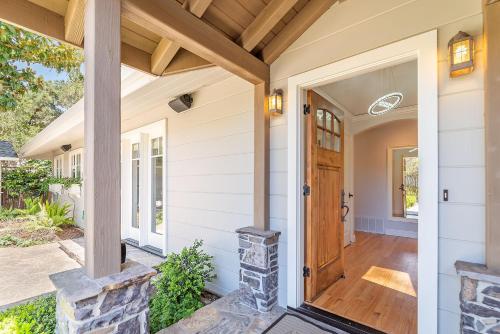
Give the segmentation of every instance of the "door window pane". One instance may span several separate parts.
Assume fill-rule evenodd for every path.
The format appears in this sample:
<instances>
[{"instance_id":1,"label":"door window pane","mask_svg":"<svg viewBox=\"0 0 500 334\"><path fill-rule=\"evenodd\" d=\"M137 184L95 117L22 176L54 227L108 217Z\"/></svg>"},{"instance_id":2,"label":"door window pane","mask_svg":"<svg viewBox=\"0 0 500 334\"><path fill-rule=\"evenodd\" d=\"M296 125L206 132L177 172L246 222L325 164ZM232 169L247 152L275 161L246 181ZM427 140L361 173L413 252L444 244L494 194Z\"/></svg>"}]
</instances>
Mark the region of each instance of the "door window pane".
<instances>
[{"instance_id":1,"label":"door window pane","mask_svg":"<svg viewBox=\"0 0 500 334\"><path fill-rule=\"evenodd\" d=\"M132 147L132 223L132 227L139 228L140 224L140 212L139 201L140 195L139 197L140 187L140 161L139 159L140 155L139 144L133 144Z\"/></svg>"},{"instance_id":2,"label":"door window pane","mask_svg":"<svg viewBox=\"0 0 500 334\"><path fill-rule=\"evenodd\" d=\"M152 140L152 207L152 211L151 232L163 235L164 233L163 208L163 167L162 144L162 138L160 137Z\"/></svg>"}]
</instances>

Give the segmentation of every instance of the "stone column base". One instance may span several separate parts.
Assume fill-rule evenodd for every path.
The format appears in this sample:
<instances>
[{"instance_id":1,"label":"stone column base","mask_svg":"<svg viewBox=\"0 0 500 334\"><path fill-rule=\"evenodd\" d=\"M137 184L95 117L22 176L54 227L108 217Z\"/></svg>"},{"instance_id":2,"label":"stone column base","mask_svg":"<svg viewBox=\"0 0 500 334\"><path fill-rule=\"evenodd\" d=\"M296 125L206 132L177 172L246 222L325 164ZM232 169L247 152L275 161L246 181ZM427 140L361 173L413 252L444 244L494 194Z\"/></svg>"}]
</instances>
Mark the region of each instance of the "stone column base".
<instances>
[{"instance_id":1,"label":"stone column base","mask_svg":"<svg viewBox=\"0 0 500 334\"><path fill-rule=\"evenodd\" d=\"M278 286L278 243L280 232L272 231L264 231L251 227L246 227L237 230L239 241L240 269L240 301L244 304L261 312L268 312L277 304Z\"/></svg>"},{"instance_id":2,"label":"stone column base","mask_svg":"<svg viewBox=\"0 0 500 334\"><path fill-rule=\"evenodd\" d=\"M150 279L156 275L156 271L136 262L128 261L123 264L120 273L97 279L92 279L87 276L83 268L71 270L51 275L50 278L57 289L57 304L56 308L57 318L56 334L103 333L149 333L149 301L152 290Z\"/></svg>"},{"instance_id":3,"label":"stone column base","mask_svg":"<svg viewBox=\"0 0 500 334\"><path fill-rule=\"evenodd\" d=\"M461 278L461 290L460 294L461 314L461 319L460 330L462 334L496 333L500 333L500 273L488 270L485 265L457 261L455 264L456 269Z\"/></svg>"}]
</instances>

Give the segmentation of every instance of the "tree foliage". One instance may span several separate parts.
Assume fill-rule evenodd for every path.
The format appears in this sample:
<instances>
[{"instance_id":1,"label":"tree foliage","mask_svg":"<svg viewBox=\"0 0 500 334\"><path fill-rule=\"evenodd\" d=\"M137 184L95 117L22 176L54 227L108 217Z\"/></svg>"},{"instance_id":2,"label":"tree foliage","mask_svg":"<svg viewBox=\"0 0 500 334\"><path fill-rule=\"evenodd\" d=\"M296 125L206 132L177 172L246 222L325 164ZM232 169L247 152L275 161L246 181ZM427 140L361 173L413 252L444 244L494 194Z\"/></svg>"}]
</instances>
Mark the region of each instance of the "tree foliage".
<instances>
[{"instance_id":1,"label":"tree foliage","mask_svg":"<svg viewBox=\"0 0 500 334\"><path fill-rule=\"evenodd\" d=\"M47 193L52 176L52 165L51 161L39 160L27 160L20 166L3 172L2 183L3 189L8 192L9 196L17 198L40 197Z\"/></svg>"},{"instance_id":2,"label":"tree foliage","mask_svg":"<svg viewBox=\"0 0 500 334\"><path fill-rule=\"evenodd\" d=\"M65 71L69 72L80 67L83 60L83 56L81 51L75 48L21 29L5 23L0 22L0 110L7 110L15 108L18 102L27 92L36 92L44 87L44 80L39 76L30 68L30 64L37 63L60 72Z\"/></svg>"}]
</instances>

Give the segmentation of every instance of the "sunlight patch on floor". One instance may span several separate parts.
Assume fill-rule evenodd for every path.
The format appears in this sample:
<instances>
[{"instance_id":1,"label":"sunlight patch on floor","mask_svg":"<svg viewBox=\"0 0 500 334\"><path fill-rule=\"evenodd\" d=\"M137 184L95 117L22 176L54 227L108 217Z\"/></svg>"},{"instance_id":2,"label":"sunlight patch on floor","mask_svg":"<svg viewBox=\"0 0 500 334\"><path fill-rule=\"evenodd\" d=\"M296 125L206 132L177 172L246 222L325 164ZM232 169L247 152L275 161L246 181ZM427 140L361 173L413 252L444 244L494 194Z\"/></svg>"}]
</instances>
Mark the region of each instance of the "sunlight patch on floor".
<instances>
[{"instance_id":1,"label":"sunlight patch on floor","mask_svg":"<svg viewBox=\"0 0 500 334\"><path fill-rule=\"evenodd\" d=\"M416 293L411 280L409 273L399 271L375 266L371 266L371 268L366 272L362 278L363 279L376 284L404 293L411 296L416 297Z\"/></svg>"}]
</instances>

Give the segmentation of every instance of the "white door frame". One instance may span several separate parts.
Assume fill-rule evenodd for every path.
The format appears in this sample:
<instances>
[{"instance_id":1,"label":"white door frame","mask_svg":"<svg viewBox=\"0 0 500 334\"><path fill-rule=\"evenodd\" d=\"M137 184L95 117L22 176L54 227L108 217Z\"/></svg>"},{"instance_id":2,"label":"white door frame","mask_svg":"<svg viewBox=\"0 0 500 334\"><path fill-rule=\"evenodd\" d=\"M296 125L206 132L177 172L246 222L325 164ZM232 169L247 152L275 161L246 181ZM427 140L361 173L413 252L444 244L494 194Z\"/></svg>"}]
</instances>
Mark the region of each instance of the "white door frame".
<instances>
[{"instance_id":1,"label":"white door frame","mask_svg":"<svg viewBox=\"0 0 500 334\"><path fill-rule=\"evenodd\" d=\"M419 197L418 259L418 332L428 334L437 333L438 297L438 88L437 31L433 30L407 39L329 64L289 78L288 83L288 193L287 224L288 243L287 266L287 304L292 307L298 307L304 302L304 280L302 276L302 269L304 265L304 203L302 195L302 187L304 180L304 135L305 131L302 107L306 100L305 95L306 90L332 82L341 80L386 67L417 59L418 63L418 142L420 158L419 175Z\"/></svg>"}]
</instances>

